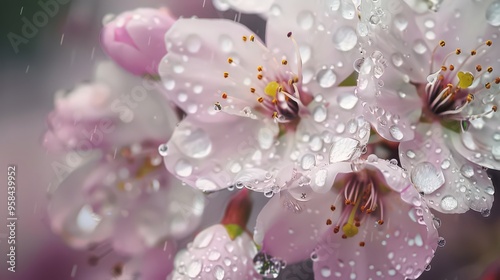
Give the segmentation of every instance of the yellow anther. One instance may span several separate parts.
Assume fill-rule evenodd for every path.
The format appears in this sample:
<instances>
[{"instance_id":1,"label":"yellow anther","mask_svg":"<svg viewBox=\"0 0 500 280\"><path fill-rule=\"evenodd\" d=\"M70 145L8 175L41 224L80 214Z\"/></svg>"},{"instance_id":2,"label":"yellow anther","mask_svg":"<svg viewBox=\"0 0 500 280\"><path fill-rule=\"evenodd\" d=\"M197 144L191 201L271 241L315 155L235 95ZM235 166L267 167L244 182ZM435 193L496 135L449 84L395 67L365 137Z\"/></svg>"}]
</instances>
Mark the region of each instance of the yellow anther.
<instances>
[{"instance_id":1,"label":"yellow anther","mask_svg":"<svg viewBox=\"0 0 500 280\"><path fill-rule=\"evenodd\" d=\"M497 111L497 107L498 106L494 105L493 104L492 109L495 113Z\"/></svg>"},{"instance_id":2,"label":"yellow anther","mask_svg":"<svg viewBox=\"0 0 500 280\"><path fill-rule=\"evenodd\" d=\"M224 78L228 78L229 74L228 72L224 72L223 74Z\"/></svg>"},{"instance_id":3,"label":"yellow anther","mask_svg":"<svg viewBox=\"0 0 500 280\"><path fill-rule=\"evenodd\" d=\"M500 77L496 77L498 78L495 78L495 84L500 84Z\"/></svg>"},{"instance_id":4,"label":"yellow anther","mask_svg":"<svg viewBox=\"0 0 500 280\"><path fill-rule=\"evenodd\" d=\"M264 102L264 98L262 97L260 97L256 100L260 103Z\"/></svg>"},{"instance_id":5,"label":"yellow anther","mask_svg":"<svg viewBox=\"0 0 500 280\"><path fill-rule=\"evenodd\" d=\"M458 48L455 50L455 54L457 55L461 54L461 50L462 49Z\"/></svg>"},{"instance_id":6,"label":"yellow anther","mask_svg":"<svg viewBox=\"0 0 500 280\"><path fill-rule=\"evenodd\" d=\"M491 85L489 82L485 84L485 88L488 89L492 88L491 87Z\"/></svg>"},{"instance_id":7,"label":"yellow anther","mask_svg":"<svg viewBox=\"0 0 500 280\"><path fill-rule=\"evenodd\" d=\"M251 93L255 93L256 89L252 87L253 88L250 88Z\"/></svg>"},{"instance_id":8,"label":"yellow anther","mask_svg":"<svg viewBox=\"0 0 500 280\"><path fill-rule=\"evenodd\" d=\"M227 93L223 92L221 96L223 99L227 99L228 96Z\"/></svg>"},{"instance_id":9,"label":"yellow anther","mask_svg":"<svg viewBox=\"0 0 500 280\"><path fill-rule=\"evenodd\" d=\"M258 66L257 69L257 71L262 72L263 71L263 67L262 66Z\"/></svg>"},{"instance_id":10,"label":"yellow anther","mask_svg":"<svg viewBox=\"0 0 500 280\"><path fill-rule=\"evenodd\" d=\"M473 84L474 78L473 74L469 72L463 72L461 71L457 73L457 78L458 76L459 82L458 87L462 88L463 89L467 88Z\"/></svg>"},{"instance_id":11,"label":"yellow anther","mask_svg":"<svg viewBox=\"0 0 500 280\"><path fill-rule=\"evenodd\" d=\"M488 73L494 72L493 71L493 67L489 66L487 69Z\"/></svg>"},{"instance_id":12,"label":"yellow anther","mask_svg":"<svg viewBox=\"0 0 500 280\"><path fill-rule=\"evenodd\" d=\"M471 53L472 57L473 56L477 54L477 51L476 50L472 50Z\"/></svg>"},{"instance_id":13,"label":"yellow anther","mask_svg":"<svg viewBox=\"0 0 500 280\"><path fill-rule=\"evenodd\" d=\"M258 74L257 77L259 80L262 80L263 76L262 74Z\"/></svg>"},{"instance_id":14,"label":"yellow anther","mask_svg":"<svg viewBox=\"0 0 500 280\"><path fill-rule=\"evenodd\" d=\"M482 70L482 66L480 65L476 65L476 71L480 72Z\"/></svg>"},{"instance_id":15,"label":"yellow anther","mask_svg":"<svg viewBox=\"0 0 500 280\"><path fill-rule=\"evenodd\" d=\"M272 117L274 118L278 118L278 113L277 112L273 112Z\"/></svg>"},{"instance_id":16,"label":"yellow anther","mask_svg":"<svg viewBox=\"0 0 500 280\"><path fill-rule=\"evenodd\" d=\"M265 94L274 98L275 97L277 92L280 87L280 85L278 82L274 81L273 81L269 83L268 83L264 89Z\"/></svg>"},{"instance_id":17,"label":"yellow anther","mask_svg":"<svg viewBox=\"0 0 500 280\"><path fill-rule=\"evenodd\" d=\"M253 35L252 34L249 38L251 42L252 40L252 43L255 39L255 36Z\"/></svg>"},{"instance_id":18,"label":"yellow anther","mask_svg":"<svg viewBox=\"0 0 500 280\"><path fill-rule=\"evenodd\" d=\"M233 60L230 56L227 60L229 64L233 63Z\"/></svg>"},{"instance_id":19,"label":"yellow anther","mask_svg":"<svg viewBox=\"0 0 500 280\"><path fill-rule=\"evenodd\" d=\"M447 67L443 65L442 67L441 65L441 70L444 71L448 70L447 69Z\"/></svg>"},{"instance_id":20,"label":"yellow anther","mask_svg":"<svg viewBox=\"0 0 500 280\"><path fill-rule=\"evenodd\" d=\"M442 39L439 43L440 46L443 47L446 45L445 41L443 40Z\"/></svg>"},{"instance_id":21,"label":"yellow anther","mask_svg":"<svg viewBox=\"0 0 500 280\"><path fill-rule=\"evenodd\" d=\"M473 101L474 100L474 96L472 94L468 94L466 98L466 101L469 103Z\"/></svg>"},{"instance_id":22,"label":"yellow anther","mask_svg":"<svg viewBox=\"0 0 500 280\"><path fill-rule=\"evenodd\" d=\"M242 36L242 39L245 43L247 41L247 37L246 36Z\"/></svg>"},{"instance_id":23,"label":"yellow anther","mask_svg":"<svg viewBox=\"0 0 500 280\"><path fill-rule=\"evenodd\" d=\"M488 46L491 46L492 45L492 41L490 40L488 40L484 43Z\"/></svg>"},{"instance_id":24,"label":"yellow anther","mask_svg":"<svg viewBox=\"0 0 500 280\"><path fill-rule=\"evenodd\" d=\"M449 66L450 71L453 71L455 67L453 66L455 65L451 64Z\"/></svg>"},{"instance_id":25,"label":"yellow anther","mask_svg":"<svg viewBox=\"0 0 500 280\"><path fill-rule=\"evenodd\" d=\"M288 63L286 59L284 59L281 61L282 65L287 65L287 63Z\"/></svg>"}]
</instances>

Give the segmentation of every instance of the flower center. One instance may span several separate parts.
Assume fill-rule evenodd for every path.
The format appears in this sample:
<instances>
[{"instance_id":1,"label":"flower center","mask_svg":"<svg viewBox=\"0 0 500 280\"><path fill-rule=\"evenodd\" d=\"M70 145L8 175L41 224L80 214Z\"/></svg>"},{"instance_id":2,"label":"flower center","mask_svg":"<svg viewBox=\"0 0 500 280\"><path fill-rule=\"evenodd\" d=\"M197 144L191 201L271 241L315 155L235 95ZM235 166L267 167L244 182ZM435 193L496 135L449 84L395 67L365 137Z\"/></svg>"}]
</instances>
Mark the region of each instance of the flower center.
<instances>
[{"instance_id":1,"label":"flower center","mask_svg":"<svg viewBox=\"0 0 500 280\"><path fill-rule=\"evenodd\" d=\"M462 70L470 67L474 60L479 60L480 56L485 54L491 47L493 41L489 40L479 45L467 54L463 54L460 48L458 48L444 56L444 58L439 69L428 76L428 83L419 87L419 91L427 106L424 110L423 119L425 121L429 119L437 119L448 124L455 124L458 122L465 124L469 121L485 116L497 110L497 105L488 104L493 100L493 95L499 92L492 92L492 83L500 84L500 77L493 78L493 66L484 67L480 64L476 64L475 69L471 71ZM483 104L487 105L486 109L479 112L473 110L473 106L469 106L477 97L481 97ZM446 46L445 41L440 41L438 45L433 51L432 55L431 68L437 53L438 48ZM447 64L448 59L453 56L456 56L459 63L455 65L451 63ZM490 99L492 100L487 102L484 101Z\"/></svg>"},{"instance_id":2,"label":"flower center","mask_svg":"<svg viewBox=\"0 0 500 280\"><path fill-rule=\"evenodd\" d=\"M334 203L330 207L330 211L335 211L340 204L342 211L332 231L337 234L342 229L342 238L345 239L356 236L359 232L359 229L371 215L378 215L379 219L376 220L376 224L381 225L385 223L383 218L384 212L382 197L387 191L385 186L380 182L367 170L363 170L358 172L347 175L346 180L340 181L333 186L339 189L339 194ZM326 225L333 225L333 221L327 218ZM360 246L364 247L364 242L360 242ZM343 197L344 202L337 202ZM345 185L339 186L345 182Z\"/></svg>"},{"instance_id":3,"label":"flower center","mask_svg":"<svg viewBox=\"0 0 500 280\"><path fill-rule=\"evenodd\" d=\"M252 35L248 37L243 35L242 40L252 46L264 49L265 56L268 55L272 58L264 62L256 68L254 83L248 86L249 93L255 97L251 98L239 98L229 93L223 91L221 95L222 100L215 103L214 108L217 111L221 111L230 114L253 118L253 119L264 118L271 118L277 123L286 128L294 127L299 123L301 113L307 111L307 107L303 104L307 102L307 95L299 90L302 74L302 63L297 44L293 37L291 31L286 35L293 42L297 60L297 68L294 72L285 57L280 60L273 56L267 48ZM241 67L231 56L226 60L229 64ZM224 72L222 76L226 79L232 79L231 72Z\"/></svg>"}]
</instances>

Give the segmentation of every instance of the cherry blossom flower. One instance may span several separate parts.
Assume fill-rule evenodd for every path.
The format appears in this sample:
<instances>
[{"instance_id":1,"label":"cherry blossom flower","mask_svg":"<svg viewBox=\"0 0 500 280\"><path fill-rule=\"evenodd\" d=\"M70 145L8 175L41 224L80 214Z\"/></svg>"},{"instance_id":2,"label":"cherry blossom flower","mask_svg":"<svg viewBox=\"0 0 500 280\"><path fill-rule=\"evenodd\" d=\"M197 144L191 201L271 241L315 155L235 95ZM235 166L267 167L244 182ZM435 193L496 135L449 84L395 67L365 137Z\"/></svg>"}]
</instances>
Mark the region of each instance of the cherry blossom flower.
<instances>
[{"instance_id":1,"label":"cherry blossom flower","mask_svg":"<svg viewBox=\"0 0 500 280\"><path fill-rule=\"evenodd\" d=\"M164 168L162 155L158 154L158 146L168 138L176 119L172 111L157 92L149 92L142 86L134 86L133 78L116 70L114 65L104 64L98 68L96 84L74 91L70 95L56 99L57 109L50 120L51 129L47 134L45 145L49 147L56 147L80 157L75 166L61 167L66 174L72 171L67 178L61 177L56 190L51 193L49 212L52 229L59 234L72 246L78 248L87 248L90 244L108 242L114 250L128 254L139 253L158 244L168 238L181 238L191 233L200 222L205 202L203 195L194 189L183 187L181 182L168 173ZM104 122L108 123L104 131L100 125Z\"/></svg>"},{"instance_id":2,"label":"cherry blossom flower","mask_svg":"<svg viewBox=\"0 0 500 280\"><path fill-rule=\"evenodd\" d=\"M136 152L124 151L124 155L117 155L115 159L90 161L88 165L79 168L64 180L50 197L49 214L53 230L60 235L71 245L76 248L84 248L94 243L110 241L116 251L129 254L141 252L162 242L166 238L181 238L193 231L200 222L205 202L202 194L193 189L182 186L180 182L163 169L161 157L157 153L156 147L135 146Z\"/></svg>"},{"instance_id":3,"label":"cherry blossom flower","mask_svg":"<svg viewBox=\"0 0 500 280\"><path fill-rule=\"evenodd\" d=\"M55 97L55 110L48 115L48 130L45 134L43 144L49 151L62 152L77 150L84 152L94 149L103 149L110 150L134 143L138 143L146 140L161 142L168 138L178 119L157 90L156 84L148 80L132 77L111 62L101 62L97 68L92 82L79 85L69 92L59 91Z\"/></svg>"},{"instance_id":4,"label":"cherry blossom flower","mask_svg":"<svg viewBox=\"0 0 500 280\"><path fill-rule=\"evenodd\" d=\"M366 58L359 69L358 96L364 101L365 115L380 135L388 140L401 142L399 147L401 164L410 171L413 183L425 197L431 207L446 213L460 213L472 209L488 216L493 200L493 187L485 168L500 169L499 153L500 143L499 116L495 112L498 106L499 74L500 66L493 45L498 44L498 3L490 1L475 2L465 1L446 1L441 4L447 8L439 9L439 1L428 1L430 11L418 13L401 1L362 1L358 33L363 39Z\"/></svg>"},{"instance_id":5,"label":"cherry blossom flower","mask_svg":"<svg viewBox=\"0 0 500 280\"><path fill-rule=\"evenodd\" d=\"M168 144L168 154L165 158L167 169L189 184L206 191L220 190L229 186L245 187L271 194L280 191L297 174L330 159L330 147L338 138L349 139L350 152L344 151L343 157L352 158L366 142L369 136L369 126L360 115L361 104L354 95L352 87L338 87L340 83L352 73L351 65L356 53L355 13L354 6L331 6L323 1L294 1L276 1L274 6L279 8L280 13L270 17L267 22L266 45L251 31L236 22L221 20L179 19L166 35L168 52L159 70L168 97L188 114L175 130Z\"/></svg>"},{"instance_id":6,"label":"cherry blossom flower","mask_svg":"<svg viewBox=\"0 0 500 280\"><path fill-rule=\"evenodd\" d=\"M315 279L347 278L352 279L400 279L404 277L414 279L419 276L430 262L438 245L438 237L432 214L415 189L404 171L394 163L370 155L367 160L359 160L354 163L342 162L316 167L310 174L311 180L309 185L301 188L306 192L308 187L314 189L308 200L301 201L297 212L286 207L288 196L273 197L260 213L257 222L255 237L256 242L262 245L262 252L291 264L311 257L313 261Z\"/></svg>"},{"instance_id":7,"label":"cherry blossom flower","mask_svg":"<svg viewBox=\"0 0 500 280\"><path fill-rule=\"evenodd\" d=\"M136 75L157 75L157 69L161 60L166 53L164 38L165 34L175 21L166 9L139 8L135 10L122 13L112 20L105 23L101 36L101 44L103 48L110 57L121 66L128 71Z\"/></svg>"},{"instance_id":8,"label":"cherry blossom flower","mask_svg":"<svg viewBox=\"0 0 500 280\"><path fill-rule=\"evenodd\" d=\"M257 249L251 237L245 229L249 217L252 204L249 198L249 192L246 188L237 193L231 200L226 208L224 216L220 224L216 224L203 230L194 238L193 242L187 245L187 249L181 250L175 258L175 270L171 276L171 280L192 279L263 279L254 269L253 258L257 253Z\"/></svg>"}]
</instances>

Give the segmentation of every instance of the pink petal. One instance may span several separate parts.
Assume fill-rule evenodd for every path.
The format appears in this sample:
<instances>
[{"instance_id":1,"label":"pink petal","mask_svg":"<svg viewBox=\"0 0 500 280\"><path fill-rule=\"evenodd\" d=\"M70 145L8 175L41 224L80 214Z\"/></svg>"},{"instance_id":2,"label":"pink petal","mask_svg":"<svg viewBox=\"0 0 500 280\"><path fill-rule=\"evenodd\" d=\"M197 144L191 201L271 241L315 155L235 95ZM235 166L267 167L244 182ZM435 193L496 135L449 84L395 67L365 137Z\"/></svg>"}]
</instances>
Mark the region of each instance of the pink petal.
<instances>
[{"instance_id":1,"label":"pink petal","mask_svg":"<svg viewBox=\"0 0 500 280\"><path fill-rule=\"evenodd\" d=\"M275 143L278 132L277 126L269 120L269 122L265 122L248 118L241 118L228 124L206 123L199 123L194 116L188 115L178 126L168 144L168 155L164 158L168 170L188 184L205 191L212 191L227 188L230 184L242 183L249 187L257 179L262 179L269 172L279 171L277 164L281 159L273 155L276 151ZM256 185L254 189L264 191Z\"/></svg>"},{"instance_id":2,"label":"pink petal","mask_svg":"<svg viewBox=\"0 0 500 280\"><path fill-rule=\"evenodd\" d=\"M257 79L257 67L269 62L264 61L264 55L269 55L269 51L262 47L259 39L255 37L255 42L243 41L241 36L249 36L254 33L242 25L229 20L215 19L179 19L166 36L168 53L161 63L159 70L168 97L186 112L194 115L201 122L217 122L232 121L235 117L224 113L216 114L214 107L215 102L222 101L221 95L224 91L231 97L258 106L257 96L250 92L250 87L262 87L262 82ZM230 56L235 61L231 64L227 63ZM224 79L224 72L229 73L229 77Z\"/></svg>"},{"instance_id":3,"label":"pink petal","mask_svg":"<svg viewBox=\"0 0 500 280\"><path fill-rule=\"evenodd\" d=\"M485 211L491 208L493 201L493 186L485 170L473 163L468 161L455 151L450 141L453 137L457 137L456 133L442 128L440 124L436 123L430 125L421 123L417 128L418 132L414 140L401 143L399 148L401 165L408 170L413 182L418 190L424 193L425 198L431 207L441 212L450 213L460 213L465 212L470 208L476 211Z\"/></svg>"},{"instance_id":4,"label":"pink petal","mask_svg":"<svg viewBox=\"0 0 500 280\"><path fill-rule=\"evenodd\" d=\"M339 84L353 72L351 65L355 58L360 56L357 46L358 38L356 33L357 19L357 11L352 1L338 1L340 5L330 4L324 1L277 0L272 7L267 23L266 40L270 49L280 53L284 52L289 61L297 65L296 56L300 54L302 62L302 89L313 96L332 89ZM294 45L286 36L288 32L293 32L293 38L297 41L298 49ZM260 1L264 3L273 1Z\"/></svg>"},{"instance_id":5,"label":"pink petal","mask_svg":"<svg viewBox=\"0 0 500 280\"><path fill-rule=\"evenodd\" d=\"M321 235L327 228L326 221L329 216L324 212L329 213L331 204L335 198L332 192L320 195L305 190L308 194L307 201L299 201L285 191L278 196L274 196L261 211L258 217L254 237L257 243L262 245L262 251L272 256L290 263L298 262L309 258Z\"/></svg>"},{"instance_id":6,"label":"pink petal","mask_svg":"<svg viewBox=\"0 0 500 280\"><path fill-rule=\"evenodd\" d=\"M432 223L432 216L427 208L405 203L401 198L409 195L418 197L418 193L411 187L401 194L392 193L384 199L386 208L383 225L367 228L365 234L359 233L352 238L342 239L340 235L330 231L326 232L315 253L313 266L316 279L331 279L335 276L339 279L401 279L406 277L412 279L418 278L432 258L437 245L437 232ZM366 221L367 224L375 224L375 220L372 218ZM364 247L359 246L360 242L365 242Z\"/></svg>"}]
</instances>

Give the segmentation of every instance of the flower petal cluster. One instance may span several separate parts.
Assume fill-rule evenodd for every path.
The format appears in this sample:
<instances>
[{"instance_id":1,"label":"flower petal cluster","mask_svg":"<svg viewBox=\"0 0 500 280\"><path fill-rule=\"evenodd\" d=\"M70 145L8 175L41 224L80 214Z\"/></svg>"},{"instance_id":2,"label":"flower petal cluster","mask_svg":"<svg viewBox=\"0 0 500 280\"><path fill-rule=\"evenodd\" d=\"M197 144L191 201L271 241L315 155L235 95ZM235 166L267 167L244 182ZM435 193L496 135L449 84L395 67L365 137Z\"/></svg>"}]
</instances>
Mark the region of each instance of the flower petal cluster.
<instances>
[{"instance_id":1,"label":"flower petal cluster","mask_svg":"<svg viewBox=\"0 0 500 280\"><path fill-rule=\"evenodd\" d=\"M329 160L331 144L339 138L351 138L355 149L360 150L367 142L369 135L369 126L360 115L361 106L354 94L354 87L337 87L340 83L352 73L350 62L356 53L355 12L352 4L352 14L339 7L332 7L323 13L312 13L328 7L321 1L306 3L302 1L276 1L275 6L280 8L280 13L269 18L266 33L266 44L245 26L227 20L179 19L166 35L167 52L159 71L168 98L183 110L186 114L167 144L168 152L165 161L168 170L190 185L205 191L214 191L233 186L244 186L256 191L278 193L298 173L309 170L315 165ZM356 151L352 151L344 156L353 157Z\"/></svg>"},{"instance_id":2,"label":"flower petal cluster","mask_svg":"<svg viewBox=\"0 0 500 280\"><path fill-rule=\"evenodd\" d=\"M101 36L101 45L106 52L112 59L129 72L139 76L146 75L157 75L157 69L162 57L166 54L166 50L164 42L164 33L175 23L175 18L165 9L140 8L133 11L127 11L117 16L105 24Z\"/></svg>"},{"instance_id":3,"label":"flower petal cluster","mask_svg":"<svg viewBox=\"0 0 500 280\"><path fill-rule=\"evenodd\" d=\"M444 213L461 213L469 209L488 213L493 201L493 186L486 172L487 168L500 169L498 153L500 139L497 109L498 105L499 75L498 53L494 47L498 42L498 23L494 15L497 3L493 1L484 1L477 3L466 1L446 1L446 9L430 4L430 11L419 13L403 2L386 2L362 1L358 31L364 38L363 50L366 56L359 69L358 95L365 103L364 115L381 136L391 141L401 142L399 148L401 164L411 172L412 181L420 192L424 194L431 207Z\"/></svg>"}]
</instances>

